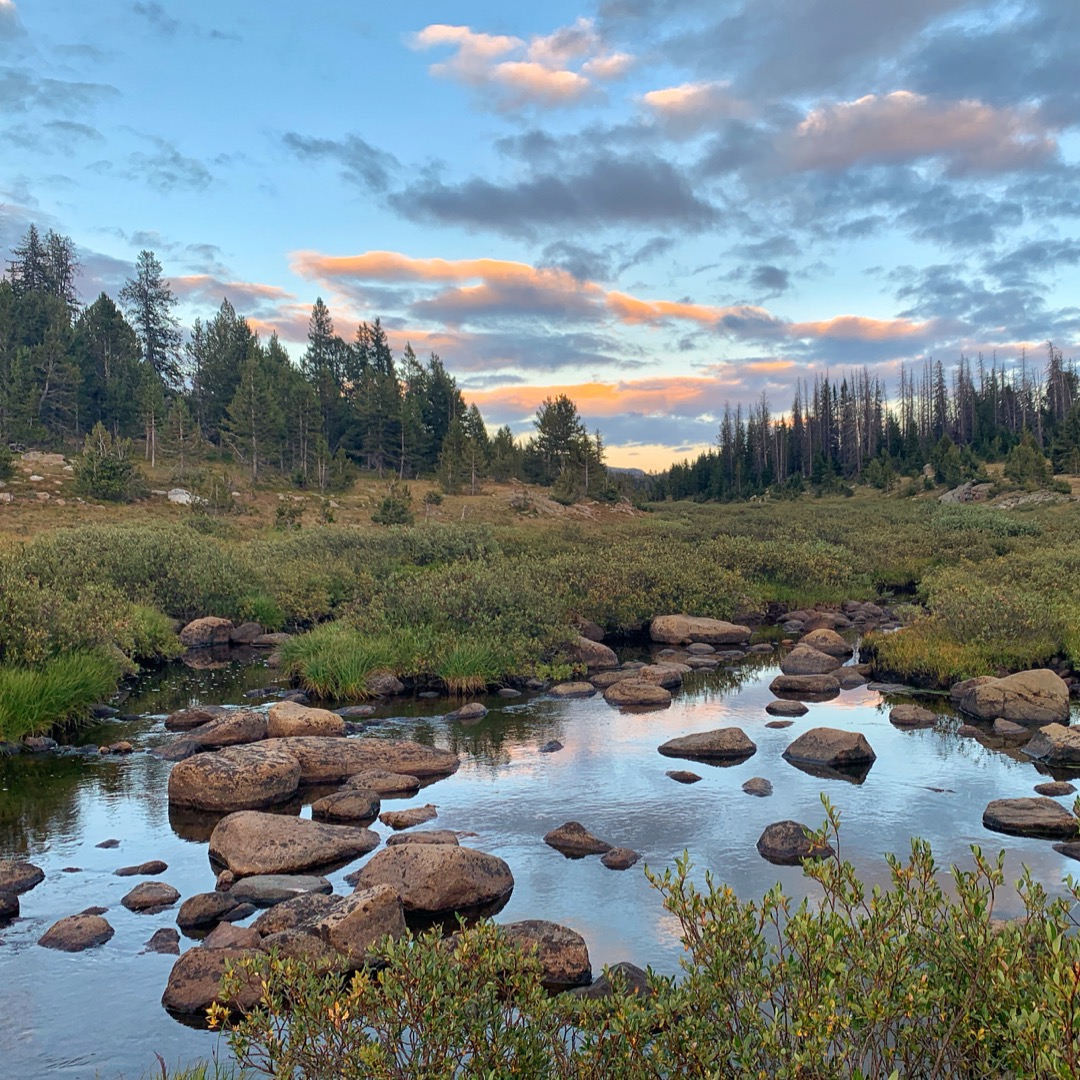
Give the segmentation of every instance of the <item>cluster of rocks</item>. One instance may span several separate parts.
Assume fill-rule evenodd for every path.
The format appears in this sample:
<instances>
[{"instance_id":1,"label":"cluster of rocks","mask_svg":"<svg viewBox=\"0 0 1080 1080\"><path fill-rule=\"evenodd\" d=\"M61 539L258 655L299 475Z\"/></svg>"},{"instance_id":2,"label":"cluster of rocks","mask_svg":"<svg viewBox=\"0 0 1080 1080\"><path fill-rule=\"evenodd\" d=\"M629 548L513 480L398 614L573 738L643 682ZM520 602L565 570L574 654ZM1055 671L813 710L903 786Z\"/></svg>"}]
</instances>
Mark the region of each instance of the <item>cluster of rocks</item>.
<instances>
[{"instance_id":1,"label":"cluster of rocks","mask_svg":"<svg viewBox=\"0 0 1080 1080\"><path fill-rule=\"evenodd\" d=\"M592 834L580 822L569 821L548 832L543 838L545 843L570 859L577 859L599 854L603 865L612 870L625 870L636 864L640 857L639 853L631 849L623 847L616 847Z\"/></svg>"},{"instance_id":2,"label":"cluster of rocks","mask_svg":"<svg viewBox=\"0 0 1080 1080\"><path fill-rule=\"evenodd\" d=\"M812 609L800 609L786 613L781 624L785 634L790 638L801 637L816 630L825 629L836 631L855 631L861 633L874 629L879 630L895 629L901 624L890 608L870 602L847 600L837 607L822 605Z\"/></svg>"}]
</instances>

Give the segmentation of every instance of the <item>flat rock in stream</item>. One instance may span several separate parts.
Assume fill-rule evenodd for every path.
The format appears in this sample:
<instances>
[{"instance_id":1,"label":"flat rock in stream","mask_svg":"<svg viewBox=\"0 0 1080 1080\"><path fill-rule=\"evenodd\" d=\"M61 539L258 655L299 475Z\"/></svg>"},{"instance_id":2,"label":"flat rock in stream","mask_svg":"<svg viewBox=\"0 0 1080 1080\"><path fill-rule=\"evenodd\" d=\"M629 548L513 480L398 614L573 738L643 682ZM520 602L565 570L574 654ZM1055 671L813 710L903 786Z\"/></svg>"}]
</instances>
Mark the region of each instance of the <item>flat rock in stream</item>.
<instances>
[{"instance_id":1,"label":"flat rock in stream","mask_svg":"<svg viewBox=\"0 0 1080 1080\"><path fill-rule=\"evenodd\" d=\"M1078 834L1078 819L1059 803L1050 798L1040 797L1036 798L1010 798L991 801L984 811L982 820L984 827L993 831L1018 836L1062 840L1073 840Z\"/></svg>"},{"instance_id":2,"label":"flat rock in stream","mask_svg":"<svg viewBox=\"0 0 1080 1080\"><path fill-rule=\"evenodd\" d=\"M379 795L370 790L355 786L322 798L311 804L312 820L346 824L367 824L373 821L379 814L381 803Z\"/></svg>"},{"instance_id":3,"label":"flat rock in stream","mask_svg":"<svg viewBox=\"0 0 1080 1080\"><path fill-rule=\"evenodd\" d=\"M268 737L273 738L310 736L317 737L340 737L345 735L345 720L339 715L324 709L314 708L291 701L279 701L270 707L267 714Z\"/></svg>"},{"instance_id":4,"label":"flat rock in stream","mask_svg":"<svg viewBox=\"0 0 1080 1080\"><path fill-rule=\"evenodd\" d=\"M255 811L242 811L227 816L215 827L210 838L209 853L211 860L241 877L269 874L294 874L313 868L320 868L343 863L372 851L379 843L378 835L366 828L332 825ZM239 882L229 891L235 892Z\"/></svg>"},{"instance_id":5,"label":"flat rock in stream","mask_svg":"<svg viewBox=\"0 0 1080 1080\"><path fill-rule=\"evenodd\" d=\"M218 812L260 808L287 800L297 791L301 778L301 764L295 756L282 750L279 744L292 740L273 740L247 746L230 747L211 753L198 754L177 763L169 774L168 797L170 805L183 808ZM322 742L336 742L340 740L316 740Z\"/></svg>"},{"instance_id":6,"label":"flat rock in stream","mask_svg":"<svg viewBox=\"0 0 1080 1080\"><path fill-rule=\"evenodd\" d=\"M543 838L545 843L571 858L581 857L593 854L601 854L611 850L611 845L593 835L579 822L569 821L546 834Z\"/></svg>"},{"instance_id":7,"label":"flat rock in stream","mask_svg":"<svg viewBox=\"0 0 1080 1080\"><path fill-rule=\"evenodd\" d=\"M110 924L99 915L78 914L64 918L53 924L38 941L39 946L65 952L81 952L104 944L113 937L114 931Z\"/></svg>"},{"instance_id":8,"label":"flat rock in stream","mask_svg":"<svg viewBox=\"0 0 1080 1080\"><path fill-rule=\"evenodd\" d=\"M241 878L227 894L241 903L249 903L259 907L270 907L309 894L331 894L334 886L325 877L314 875L292 874L264 874Z\"/></svg>"},{"instance_id":9,"label":"flat rock in stream","mask_svg":"<svg viewBox=\"0 0 1080 1080\"><path fill-rule=\"evenodd\" d=\"M420 789L420 780L414 776L380 770L367 770L348 777L342 790L348 790L356 788L373 792L383 798L406 798L415 795Z\"/></svg>"},{"instance_id":10,"label":"flat rock in stream","mask_svg":"<svg viewBox=\"0 0 1080 1080\"><path fill-rule=\"evenodd\" d=\"M385 811L379 815L380 822L396 830L407 829L434 819L438 816L436 805L427 804L423 806L395 811Z\"/></svg>"},{"instance_id":11,"label":"flat rock in stream","mask_svg":"<svg viewBox=\"0 0 1080 1080\"><path fill-rule=\"evenodd\" d=\"M728 727L674 738L658 747L660 753L665 756L713 762L745 760L756 752L756 746L740 727Z\"/></svg>"},{"instance_id":12,"label":"flat rock in stream","mask_svg":"<svg viewBox=\"0 0 1080 1080\"><path fill-rule=\"evenodd\" d=\"M123 867L114 871L114 875L122 877L137 876L154 876L168 871L168 865L160 860L151 860L135 866Z\"/></svg>"},{"instance_id":13,"label":"flat rock in stream","mask_svg":"<svg viewBox=\"0 0 1080 1080\"><path fill-rule=\"evenodd\" d=\"M407 740L381 739L363 737L342 739L311 736L269 739L250 750L262 752L282 751L296 759L300 766L300 782L307 784L321 784L341 782L361 772L379 770L413 776L422 781L442 778L456 772L460 763L456 754Z\"/></svg>"},{"instance_id":14,"label":"flat rock in stream","mask_svg":"<svg viewBox=\"0 0 1080 1080\"><path fill-rule=\"evenodd\" d=\"M180 898L180 894L176 889L164 882L145 882L138 885L123 897L121 901L122 905L129 910L135 912L152 914L162 911L176 903Z\"/></svg>"},{"instance_id":15,"label":"flat rock in stream","mask_svg":"<svg viewBox=\"0 0 1080 1080\"><path fill-rule=\"evenodd\" d=\"M670 704L672 696L669 690L655 682L635 677L618 681L607 687L604 692L604 698L609 704L617 706L643 706L662 707Z\"/></svg>"}]
</instances>

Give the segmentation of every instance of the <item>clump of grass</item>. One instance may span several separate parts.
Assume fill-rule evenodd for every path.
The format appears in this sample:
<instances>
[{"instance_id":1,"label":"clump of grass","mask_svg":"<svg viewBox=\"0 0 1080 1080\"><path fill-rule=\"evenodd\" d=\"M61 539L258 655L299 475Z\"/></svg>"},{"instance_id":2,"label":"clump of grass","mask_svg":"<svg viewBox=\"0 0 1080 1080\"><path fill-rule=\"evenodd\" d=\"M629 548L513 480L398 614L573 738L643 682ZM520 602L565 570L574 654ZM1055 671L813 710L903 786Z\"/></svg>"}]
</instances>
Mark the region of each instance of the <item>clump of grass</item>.
<instances>
[{"instance_id":1,"label":"clump of grass","mask_svg":"<svg viewBox=\"0 0 1080 1080\"><path fill-rule=\"evenodd\" d=\"M121 672L118 660L104 653L75 653L50 660L39 668L0 666L0 739L17 740L30 735L42 734L63 723L76 722L86 717L90 706L108 696L116 687Z\"/></svg>"},{"instance_id":2,"label":"clump of grass","mask_svg":"<svg viewBox=\"0 0 1080 1080\"><path fill-rule=\"evenodd\" d=\"M344 700L363 700L372 696L367 685L369 676L377 671L393 669L395 652L385 639L364 637L360 632L340 622L322 624L308 633L293 638L281 648L282 669L287 675L297 678L305 689L321 698Z\"/></svg>"},{"instance_id":3,"label":"clump of grass","mask_svg":"<svg viewBox=\"0 0 1080 1080\"><path fill-rule=\"evenodd\" d=\"M434 664L434 672L446 685L451 694L464 695L483 692L490 685L499 681L506 673L506 659L492 643L482 640L469 640L457 641L449 640L437 651Z\"/></svg>"},{"instance_id":4,"label":"clump of grass","mask_svg":"<svg viewBox=\"0 0 1080 1080\"><path fill-rule=\"evenodd\" d=\"M239 614L242 619L256 622L263 626L267 631L274 632L282 630L286 622L286 614L276 599L264 591L250 592L240 601Z\"/></svg>"},{"instance_id":5,"label":"clump of grass","mask_svg":"<svg viewBox=\"0 0 1080 1080\"><path fill-rule=\"evenodd\" d=\"M177 658L185 652L176 633L174 621L160 611L145 605L132 604L127 621L127 628L130 635L129 654L135 661L163 661Z\"/></svg>"}]
</instances>

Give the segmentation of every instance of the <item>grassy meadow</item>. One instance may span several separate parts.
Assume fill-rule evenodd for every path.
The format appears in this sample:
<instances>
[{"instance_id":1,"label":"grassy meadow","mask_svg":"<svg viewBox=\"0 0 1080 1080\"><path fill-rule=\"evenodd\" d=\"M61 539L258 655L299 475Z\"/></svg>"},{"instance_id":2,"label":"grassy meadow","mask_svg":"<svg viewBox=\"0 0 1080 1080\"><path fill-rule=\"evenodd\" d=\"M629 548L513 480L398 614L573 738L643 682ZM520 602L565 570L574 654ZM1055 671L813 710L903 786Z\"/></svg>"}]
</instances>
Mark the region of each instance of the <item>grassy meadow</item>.
<instances>
[{"instance_id":1,"label":"grassy meadow","mask_svg":"<svg viewBox=\"0 0 1080 1080\"><path fill-rule=\"evenodd\" d=\"M173 505L160 495L122 506L77 502L59 460L30 481L26 464L7 487L16 498L0 507L0 737L15 738L77 718L127 671L177 655L176 626L203 614L254 621L296 634L281 654L285 673L320 697L362 700L372 673L385 671L455 693L470 693L515 676L564 677L572 673L573 620L590 619L612 634L634 635L655 614L679 611L727 619L764 612L771 602L796 607L853 599L885 599L900 605L906 625L900 633L872 636L865 642L882 674L942 686L961 678L1059 661L1080 667L1080 502L1062 500L1003 509L984 505L942 506L932 492L912 499L863 489L854 496L729 504L663 503L638 511L626 504L560 506L535 487L489 484L482 494L425 501L428 484L412 484L417 523L408 527L372 524L389 485L369 476L332 502L316 494L216 483L228 496L205 508Z\"/></svg>"}]
</instances>

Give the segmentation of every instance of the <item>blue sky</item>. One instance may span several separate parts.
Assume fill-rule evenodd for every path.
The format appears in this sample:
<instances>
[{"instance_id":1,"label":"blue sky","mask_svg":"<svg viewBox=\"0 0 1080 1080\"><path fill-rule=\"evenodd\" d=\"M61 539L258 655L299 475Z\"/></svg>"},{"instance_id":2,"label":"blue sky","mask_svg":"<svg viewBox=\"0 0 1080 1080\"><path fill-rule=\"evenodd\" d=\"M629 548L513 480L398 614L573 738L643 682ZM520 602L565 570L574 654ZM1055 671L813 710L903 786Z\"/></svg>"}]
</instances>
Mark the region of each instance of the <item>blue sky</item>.
<instances>
[{"instance_id":1,"label":"blue sky","mask_svg":"<svg viewBox=\"0 0 1080 1080\"><path fill-rule=\"evenodd\" d=\"M73 236L83 257L85 297L119 289L141 247L154 249L183 304L183 321L211 315L225 295L265 335L276 329L298 357L312 301L323 295L343 336L378 314L396 346L437 351L488 420L524 432L543 397L564 389L606 437L612 464L658 467L713 442L724 402L753 404L765 391L775 413L789 408L796 380L865 366L894 382L900 363L983 352L1011 364L1025 348L1039 357L1048 338L1072 357L1079 333L1080 5L1073 0L964 3L956 0L601 0L583 4L271 2L0 0L0 246L9 249L31 221Z\"/></svg>"}]
</instances>

